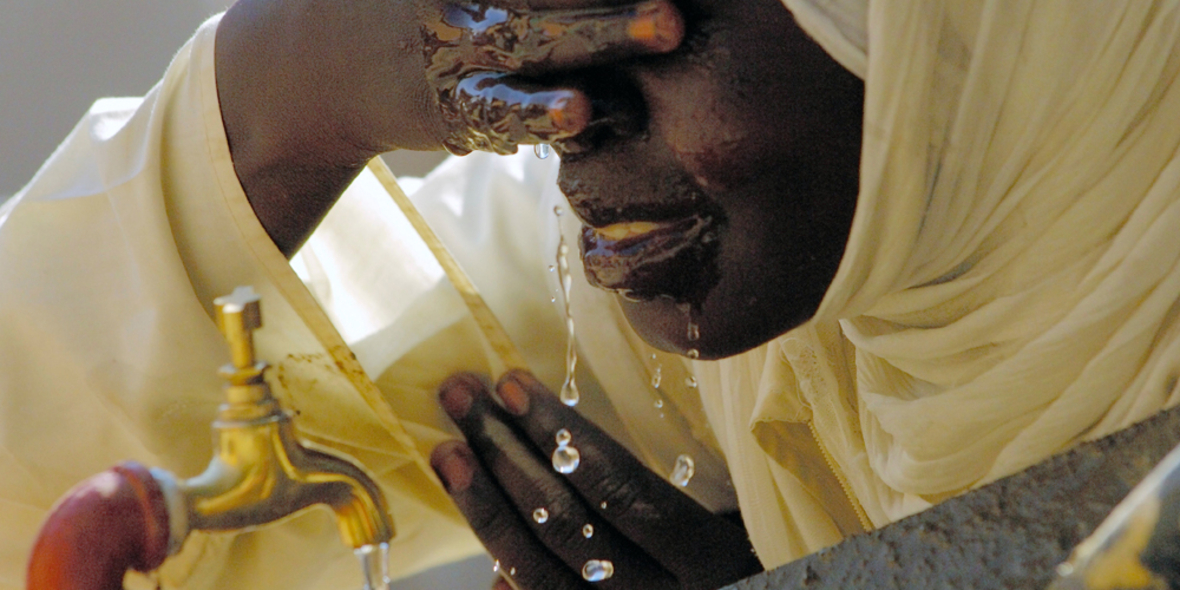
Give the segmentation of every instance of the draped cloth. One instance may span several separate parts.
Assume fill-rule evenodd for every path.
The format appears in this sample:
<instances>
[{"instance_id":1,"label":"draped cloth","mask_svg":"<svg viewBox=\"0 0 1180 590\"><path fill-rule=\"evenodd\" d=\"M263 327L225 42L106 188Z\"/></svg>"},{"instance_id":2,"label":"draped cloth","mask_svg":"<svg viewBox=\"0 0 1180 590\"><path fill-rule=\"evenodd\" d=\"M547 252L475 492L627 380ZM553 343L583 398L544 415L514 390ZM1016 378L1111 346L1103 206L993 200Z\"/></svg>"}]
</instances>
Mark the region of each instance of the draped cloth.
<instances>
[{"instance_id":1,"label":"draped cloth","mask_svg":"<svg viewBox=\"0 0 1180 590\"><path fill-rule=\"evenodd\" d=\"M850 240L837 273L813 321L749 353L717 363L696 363L707 411L727 456L753 541L765 565L777 565L840 539L850 512L878 527L953 495L1014 473L1084 440L1115 432L1176 403L1180 356L1177 315L1180 279L1180 6L1175 2L988 2L784 0L802 27L867 84L860 189ZM800 448L811 434L842 485L825 488L815 481L814 466L783 454L783 449Z\"/></svg>"}]
</instances>

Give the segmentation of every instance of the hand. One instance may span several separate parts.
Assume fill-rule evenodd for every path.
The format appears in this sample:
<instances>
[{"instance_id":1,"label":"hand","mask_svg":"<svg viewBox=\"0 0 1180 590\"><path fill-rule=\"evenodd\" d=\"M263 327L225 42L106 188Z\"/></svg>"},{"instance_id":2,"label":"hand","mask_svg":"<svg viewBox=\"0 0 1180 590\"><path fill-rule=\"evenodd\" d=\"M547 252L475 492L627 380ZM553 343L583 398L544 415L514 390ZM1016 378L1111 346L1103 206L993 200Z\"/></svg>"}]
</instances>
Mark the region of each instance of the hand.
<instances>
[{"instance_id":1,"label":"hand","mask_svg":"<svg viewBox=\"0 0 1180 590\"><path fill-rule=\"evenodd\" d=\"M512 154L518 144L559 141L577 134L589 124L593 113L589 98L575 86L552 83L571 70L676 48L683 35L683 20L668 0L620 4L619 0L510 0L504 8L444 0L240 0L225 14L217 32L216 67L219 100L236 172L259 218L282 251L291 255L368 160L380 153L396 149L470 151L474 148Z\"/></svg>"},{"instance_id":2,"label":"hand","mask_svg":"<svg viewBox=\"0 0 1180 590\"><path fill-rule=\"evenodd\" d=\"M622 589L713 589L761 571L743 528L703 508L643 465L607 435L557 399L530 374L516 370L505 375L496 388L504 407L495 403L482 380L466 373L451 377L440 388L440 402L465 435L470 446L457 441L439 445L432 454L432 465L483 544L521 588L528 590L554 590L595 587ZM578 451L581 460L574 471L564 475L555 471L550 457L558 447L558 432L569 433L568 447ZM584 581L583 569L592 559L613 564L613 575L594 584Z\"/></svg>"}]
</instances>

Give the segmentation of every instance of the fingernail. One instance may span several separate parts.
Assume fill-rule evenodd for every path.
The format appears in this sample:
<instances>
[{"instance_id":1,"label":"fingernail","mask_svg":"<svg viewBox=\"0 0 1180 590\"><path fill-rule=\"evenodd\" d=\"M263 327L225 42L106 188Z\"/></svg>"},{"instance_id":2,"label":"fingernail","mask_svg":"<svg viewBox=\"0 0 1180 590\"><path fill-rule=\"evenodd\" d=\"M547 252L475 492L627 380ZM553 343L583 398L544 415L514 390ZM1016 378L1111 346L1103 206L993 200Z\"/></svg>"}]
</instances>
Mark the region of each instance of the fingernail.
<instances>
[{"instance_id":1,"label":"fingernail","mask_svg":"<svg viewBox=\"0 0 1180 590\"><path fill-rule=\"evenodd\" d=\"M440 402L446 412L454 419L460 419L465 417L473 404L473 393L467 376L459 375L450 377L440 385Z\"/></svg>"},{"instance_id":2,"label":"fingernail","mask_svg":"<svg viewBox=\"0 0 1180 590\"><path fill-rule=\"evenodd\" d=\"M656 52L666 52L676 48L683 39L684 31L684 22L678 11L664 0L649 3L638 8L639 15L629 24L627 33L629 37Z\"/></svg>"},{"instance_id":3,"label":"fingernail","mask_svg":"<svg viewBox=\"0 0 1180 590\"><path fill-rule=\"evenodd\" d=\"M470 486L473 478L473 469L463 445L457 442L444 443L436 448L431 458L431 466L439 477L448 493L462 492Z\"/></svg>"},{"instance_id":4,"label":"fingernail","mask_svg":"<svg viewBox=\"0 0 1180 590\"><path fill-rule=\"evenodd\" d=\"M529 407L529 398L527 393L518 381L515 374L511 375L502 382L498 390L500 397L503 402L506 409L511 413L518 416L522 416L528 413Z\"/></svg>"},{"instance_id":5,"label":"fingernail","mask_svg":"<svg viewBox=\"0 0 1180 590\"><path fill-rule=\"evenodd\" d=\"M588 98L582 93L562 92L548 104L548 113L552 124L557 130L571 134L575 134L584 130L589 123L592 113L592 107Z\"/></svg>"}]
</instances>

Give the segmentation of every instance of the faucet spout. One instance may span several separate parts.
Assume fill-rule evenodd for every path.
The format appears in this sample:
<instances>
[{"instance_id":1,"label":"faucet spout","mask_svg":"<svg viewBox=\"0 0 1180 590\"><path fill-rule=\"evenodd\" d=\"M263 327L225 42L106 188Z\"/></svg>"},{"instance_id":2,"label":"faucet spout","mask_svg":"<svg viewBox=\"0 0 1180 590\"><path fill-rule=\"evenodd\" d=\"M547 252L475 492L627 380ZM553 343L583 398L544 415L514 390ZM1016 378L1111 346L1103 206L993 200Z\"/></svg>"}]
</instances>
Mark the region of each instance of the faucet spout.
<instances>
[{"instance_id":1,"label":"faucet spout","mask_svg":"<svg viewBox=\"0 0 1180 590\"><path fill-rule=\"evenodd\" d=\"M177 487L184 501L188 528L199 530L235 530L248 529L279 520L320 503L334 510L343 542L354 548L388 542L395 533L382 492L368 474L351 460L297 439L290 417L275 406L274 412L251 420L219 419L215 424L216 453L203 474L179 483ZM234 409L223 407L223 416Z\"/></svg>"},{"instance_id":2,"label":"faucet spout","mask_svg":"<svg viewBox=\"0 0 1180 590\"><path fill-rule=\"evenodd\" d=\"M202 530L238 530L264 525L320 503L334 510L344 543L354 548L388 542L395 533L382 492L365 470L348 458L298 439L290 415L279 407L262 375L269 365L255 360L252 331L261 326L259 299L250 288L238 288L232 295L216 299L217 323L230 345L233 362L219 371L227 381L227 403L222 405L217 420L213 423L215 454L204 473L177 485L185 501L188 526Z\"/></svg>"},{"instance_id":3,"label":"faucet spout","mask_svg":"<svg viewBox=\"0 0 1180 590\"><path fill-rule=\"evenodd\" d=\"M169 472L126 463L85 481L63 499L44 525L29 563L28 590L63 588L114 590L121 587L126 569L153 570L179 549L192 530L223 531L250 529L280 520L319 504L334 510L342 540L354 549L388 543L396 533L383 492L368 473L352 459L299 439L290 414L281 408L263 377L268 365L255 359L252 332L261 326L259 299L250 288L237 288L232 295L215 300L217 324L229 343L232 361L218 371L227 382L226 397L213 424L214 455L203 474L180 482Z\"/></svg>"}]
</instances>

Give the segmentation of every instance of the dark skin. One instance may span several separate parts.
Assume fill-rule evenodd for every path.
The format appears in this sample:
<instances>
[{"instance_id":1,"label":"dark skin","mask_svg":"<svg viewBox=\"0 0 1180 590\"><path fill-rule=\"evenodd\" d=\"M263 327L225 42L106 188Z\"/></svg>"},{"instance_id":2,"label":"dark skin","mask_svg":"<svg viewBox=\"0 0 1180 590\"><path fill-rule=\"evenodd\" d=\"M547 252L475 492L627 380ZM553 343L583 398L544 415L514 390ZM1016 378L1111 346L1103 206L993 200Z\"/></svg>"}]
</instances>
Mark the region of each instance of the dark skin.
<instances>
[{"instance_id":1,"label":"dark skin","mask_svg":"<svg viewBox=\"0 0 1180 590\"><path fill-rule=\"evenodd\" d=\"M572 208L587 225L588 251L598 245L595 231L635 222L670 223L683 235L671 263L621 275L621 284L607 284L592 272L590 278L611 289L640 282L639 301L622 300L628 319L646 340L659 348L717 358L739 353L780 335L813 315L838 265L849 232L857 188L863 87L799 30L778 0L659 0L641 5L622 0L505 0L503 7L455 6L443 0L240 0L223 19L217 35L218 93L236 172L258 217L281 251L293 255L369 158L392 149L511 152L517 144L551 142L563 156L561 182ZM494 391L472 375L455 376L440 387L440 400L469 441L440 444L431 460L442 482L487 548L526 589L585 588L580 567L589 559L611 559L616 575L592 586L620 588L714 588L761 570L741 527L698 506L555 398L526 372L505 375ZM547 466L558 428L570 429L583 460L573 474L559 475ZM503 32L533 27L541 43L505 45ZM551 517L543 527L532 519L532 509L544 505ZM578 533L586 522L595 526L591 540Z\"/></svg>"}]
</instances>

